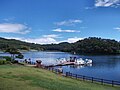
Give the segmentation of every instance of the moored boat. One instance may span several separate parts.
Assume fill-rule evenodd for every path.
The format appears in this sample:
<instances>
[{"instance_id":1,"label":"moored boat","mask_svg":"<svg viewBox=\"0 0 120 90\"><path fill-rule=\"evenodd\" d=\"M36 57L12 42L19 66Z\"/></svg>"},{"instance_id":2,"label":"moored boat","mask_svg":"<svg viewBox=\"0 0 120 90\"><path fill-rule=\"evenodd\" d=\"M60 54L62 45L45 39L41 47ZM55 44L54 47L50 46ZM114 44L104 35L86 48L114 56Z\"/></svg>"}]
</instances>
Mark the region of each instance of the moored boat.
<instances>
[{"instance_id":1,"label":"moored boat","mask_svg":"<svg viewBox=\"0 0 120 90\"><path fill-rule=\"evenodd\" d=\"M83 65L92 64L92 60L91 59L87 59L83 60L82 58L78 58L74 57L75 58L70 57L70 60L69 60L65 58L60 58L57 60L57 64L60 65Z\"/></svg>"},{"instance_id":2,"label":"moored boat","mask_svg":"<svg viewBox=\"0 0 120 90\"><path fill-rule=\"evenodd\" d=\"M85 63L85 61L81 58L77 59L76 58L75 65L84 65Z\"/></svg>"},{"instance_id":3,"label":"moored boat","mask_svg":"<svg viewBox=\"0 0 120 90\"><path fill-rule=\"evenodd\" d=\"M92 64L92 60L90 59L86 59L85 58L86 64Z\"/></svg>"}]
</instances>

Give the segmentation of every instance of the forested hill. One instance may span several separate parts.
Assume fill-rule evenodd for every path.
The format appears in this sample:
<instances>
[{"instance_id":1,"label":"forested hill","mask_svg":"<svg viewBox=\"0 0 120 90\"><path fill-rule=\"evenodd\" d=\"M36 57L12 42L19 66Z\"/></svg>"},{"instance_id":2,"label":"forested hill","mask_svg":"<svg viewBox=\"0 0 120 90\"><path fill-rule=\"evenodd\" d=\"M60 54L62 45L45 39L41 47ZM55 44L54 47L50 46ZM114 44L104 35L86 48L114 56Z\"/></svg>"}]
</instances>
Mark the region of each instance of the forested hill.
<instances>
[{"instance_id":1,"label":"forested hill","mask_svg":"<svg viewBox=\"0 0 120 90\"><path fill-rule=\"evenodd\" d=\"M25 42L13 39L8 39L0 38L0 50L4 50L8 48L12 47L22 50L32 50L30 49L40 50L49 51L47 50L52 51L61 51L74 53L75 52L79 54L120 54L120 42L114 40L108 39L103 39L95 37L88 37L90 38L86 38L82 40L80 40L74 43L62 42L64 43L54 44L50 44L42 45L38 44L30 43Z\"/></svg>"},{"instance_id":2,"label":"forested hill","mask_svg":"<svg viewBox=\"0 0 120 90\"><path fill-rule=\"evenodd\" d=\"M28 50L33 49L38 50L42 50L44 49L40 46L42 45L31 43L29 43L17 40L13 39L9 39L1 38L0 36L0 50L5 50L5 49L13 47L21 50Z\"/></svg>"},{"instance_id":3,"label":"forested hill","mask_svg":"<svg viewBox=\"0 0 120 90\"><path fill-rule=\"evenodd\" d=\"M80 54L120 54L120 42L114 41L116 40L104 39L93 37L88 37L90 38L86 38L82 40L80 40L76 42L71 44L66 42L60 43L61 44L56 44L44 45L45 50L55 50L67 52L70 52L75 53L73 52Z\"/></svg>"},{"instance_id":4,"label":"forested hill","mask_svg":"<svg viewBox=\"0 0 120 90\"><path fill-rule=\"evenodd\" d=\"M75 52L80 53L87 53L90 54L88 53L97 54L120 54L120 42L114 41L116 40L104 39L93 37L89 37L91 38L87 38L83 40L81 40L73 44Z\"/></svg>"}]
</instances>

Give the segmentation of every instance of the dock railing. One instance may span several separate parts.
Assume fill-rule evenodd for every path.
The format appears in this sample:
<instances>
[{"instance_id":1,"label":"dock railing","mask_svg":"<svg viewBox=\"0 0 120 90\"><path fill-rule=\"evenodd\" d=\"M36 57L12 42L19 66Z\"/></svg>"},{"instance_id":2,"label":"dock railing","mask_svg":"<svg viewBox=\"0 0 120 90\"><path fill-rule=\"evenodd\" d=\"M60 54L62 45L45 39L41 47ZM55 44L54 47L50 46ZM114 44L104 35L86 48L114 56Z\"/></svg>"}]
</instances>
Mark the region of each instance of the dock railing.
<instances>
[{"instance_id":1,"label":"dock railing","mask_svg":"<svg viewBox=\"0 0 120 90\"><path fill-rule=\"evenodd\" d=\"M87 81L91 81L92 83L97 82L98 82L103 85L106 84L111 84L112 86L119 85L120 85L120 81L116 81L112 80L103 79L92 77L81 75L75 74L68 72L66 72L66 77L68 77L78 79L85 81L86 80Z\"/></svg>"},{"instance_id":2,"label":"dock railing","mask_svg":"<svg viewBox=\"0 0 120 90\"><path fill-rule=\"evenodd\" d=\"M92 83L98 83L102 85L108 84L109 85L116 86L120 86L120 81L110 80L98 78L86 76L84 75L74 74L70 72L64 72L64 73L59 71L59 69L51 67L47 67L49 68L44 68L46 69L53 72L57 74L61 74L60 73L67 77L79 80L86 81L90 81Z\"/></svg>"}]
</instances>

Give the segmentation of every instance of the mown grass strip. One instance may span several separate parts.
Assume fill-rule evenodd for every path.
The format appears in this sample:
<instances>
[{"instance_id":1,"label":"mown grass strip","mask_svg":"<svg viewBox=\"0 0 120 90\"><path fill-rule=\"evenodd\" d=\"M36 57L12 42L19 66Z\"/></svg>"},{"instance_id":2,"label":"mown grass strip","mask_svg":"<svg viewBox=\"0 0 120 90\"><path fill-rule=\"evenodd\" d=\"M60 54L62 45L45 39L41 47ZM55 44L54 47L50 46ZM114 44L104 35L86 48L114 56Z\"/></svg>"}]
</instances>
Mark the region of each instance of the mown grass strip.
<instances>
[{"instance_id":1,"label":"mown grass strip","mask_svg":"<svg viewBox=\"0 0 120 90\"><path fill-rule=\"evenodd\" d=\"M90 83L89 81L87 82L82 81L69 78L64 77L51 72L52 71L48 71L44 69L41 69L29 67L14 65L0 65L0 90L120 90L120 87L114 87L105 85L104 87L104 85L100 85L95 83Z\"/></svg>"}]
</instances>

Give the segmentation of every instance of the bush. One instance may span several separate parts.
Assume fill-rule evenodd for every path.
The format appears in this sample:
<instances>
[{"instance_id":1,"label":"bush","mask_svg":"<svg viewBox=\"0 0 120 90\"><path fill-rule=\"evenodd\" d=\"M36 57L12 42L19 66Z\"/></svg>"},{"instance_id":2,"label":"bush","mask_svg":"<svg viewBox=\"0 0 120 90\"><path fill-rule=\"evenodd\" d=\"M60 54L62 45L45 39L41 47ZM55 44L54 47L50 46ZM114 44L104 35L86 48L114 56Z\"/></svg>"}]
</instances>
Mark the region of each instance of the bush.
<instances>
[{"instance_id":1,"label":"bush","mask_svg":"<svg viewBox=\"0 0 120 90\"><path fill-rule=\"evenodd\" d=\"M18 63L18 62L19 61L16 60L12 61L13 64Z\"/></svg>"},{"instance_id":2,"label":"bush","mask_svg":"<svg viewBox=\"0 0 120 90\"><path fill-rule=\"evenodd\" d=\"M5 64L8 62L5 60L0 60L0 65Z\"/></svg>"},{"instance_id":3,"label":"bush","mask_svg":"<svg viewBox=\"0 0 120 90\"><path fill-rule=\"evenodd\" d=\"M9 61L6 61L6 64L13 64Z\"/></svg>"},{"instance_id":4,"label":"bush","mask_svg":"<svg viewBox=\"0 0 120 90\"><path fill-rule=\"evenodd\" d=\"M5 57L6 61L11 61L12 60L11 57L7 56L3 56L4 59Z\"/></svg>"}]
</instances>

